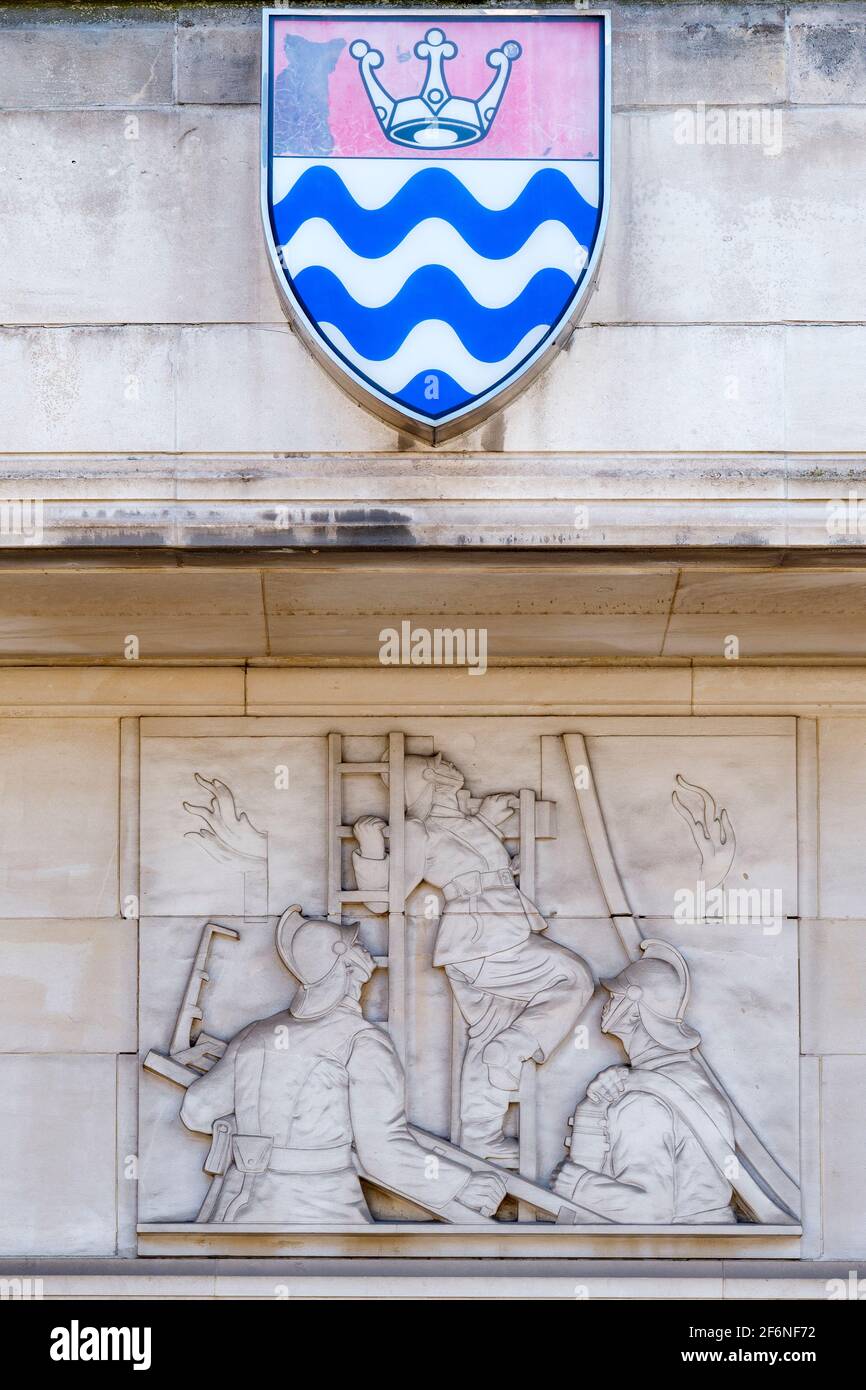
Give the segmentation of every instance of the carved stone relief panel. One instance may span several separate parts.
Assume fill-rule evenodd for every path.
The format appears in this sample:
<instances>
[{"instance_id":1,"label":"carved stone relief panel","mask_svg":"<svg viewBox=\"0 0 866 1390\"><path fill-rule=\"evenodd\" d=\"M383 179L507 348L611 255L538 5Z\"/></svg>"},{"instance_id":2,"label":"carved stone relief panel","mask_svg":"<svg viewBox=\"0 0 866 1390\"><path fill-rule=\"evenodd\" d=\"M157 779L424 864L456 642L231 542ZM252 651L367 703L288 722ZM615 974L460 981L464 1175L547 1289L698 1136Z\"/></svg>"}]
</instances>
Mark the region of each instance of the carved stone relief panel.
<instances>
[{"instance_id":1,"label":"carved stone relief panel","mask_svg":"<svg viewBox=\"0 0 866 1390\"><path fill-rule=\"evenodd\" d=\"M463 1228L473 1237L574 1232L683 1236L797 1233L797 989L795 724L792 720L465 718L413 718L144 720L141 765L141 1228L143 1249L162 1239L243 1254L281 1234Z\"/></svg>"}]
</instances>

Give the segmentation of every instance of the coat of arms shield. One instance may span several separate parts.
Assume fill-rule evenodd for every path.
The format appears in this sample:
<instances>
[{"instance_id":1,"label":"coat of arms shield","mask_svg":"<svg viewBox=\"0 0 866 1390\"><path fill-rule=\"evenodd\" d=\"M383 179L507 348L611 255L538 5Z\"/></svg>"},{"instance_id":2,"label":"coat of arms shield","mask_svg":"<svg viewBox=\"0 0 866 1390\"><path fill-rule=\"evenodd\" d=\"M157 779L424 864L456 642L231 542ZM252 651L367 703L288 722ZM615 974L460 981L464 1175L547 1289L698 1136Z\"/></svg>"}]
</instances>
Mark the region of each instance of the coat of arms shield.
<instances>
[{"instance_id":1,"label":"coat of arms shield","mask_svg":"<svg viewBox=\"0 0 866 1390\"><path fill-rule=\"evenodd\" d=\"M358 399L386 420L435 443L465 430L514 396L567 340L588 298L601 254L609 190L610 101L608 16L600 13L354 10L292 11L280 7L263 13L262 206L266 236L277 284L291 320L322 364Z\"/></svg>"}]
</instances>

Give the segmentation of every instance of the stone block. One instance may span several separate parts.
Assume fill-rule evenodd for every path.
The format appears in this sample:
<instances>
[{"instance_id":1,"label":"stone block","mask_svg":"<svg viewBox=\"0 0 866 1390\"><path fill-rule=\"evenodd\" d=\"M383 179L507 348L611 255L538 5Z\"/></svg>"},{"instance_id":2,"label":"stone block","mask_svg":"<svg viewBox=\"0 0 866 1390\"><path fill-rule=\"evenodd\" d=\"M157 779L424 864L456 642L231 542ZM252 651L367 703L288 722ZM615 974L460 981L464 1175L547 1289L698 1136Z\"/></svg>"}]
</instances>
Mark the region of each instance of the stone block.
<instances>
[{"instance_id":1,"label":"stone block","mask_svg":"<svg viewBox=\"0 0 866 1390\"><path fill-rule=\"evenodd\" d=\"M863 1181L864 1153L862 1128L866 1105L866 1057L834 1056L823 1059L822 1068L822 1142L824 1257L861 1259L866 1241L866 1186Z\"/></svg>"},{"instance_id":2,"label":"stone block","mask_svg":"<svg viewBox=\"0 0 866 1390\"><path fill-rule=\"evenodd\" d=\"M68 714L109 716L196 713L242 714L244 710L244 671L240 668L150 668L130 665L126 667L7 668L0 670L0 712L18 717Z\"/></svg>"},{"instance_id":3,"label":"stone block","mask_svg":"<svg viewBox=\"0 0 866 1390\"><path fill-rule=\"evenodd\" d=\"M866 406L860 384L859 360L866 344L866 329L852 326L811 326L793 327L786 330L785 354L785 443L787 448L799 451L856 451L861 448L866 426Z\"/></svg>"},{"instance_id":4,"label":"stone block","mask_svg":"<svg viewBox=\"0 0 866 1390\"><path fill-rule=\"evenodd\" d=\"M866 654L866 593L857 573L824 572L776 569L760 573L688 570L682 573L664 647L665 654L724 658L728 639L735 636L739 643L738 658L829 653L851 655Z\"/></svg>"},{"instance_id":5,"label":"stone block","mask_svg":"<svg viewBox=\"0 0 866 1390\"><path fill-rule=\"evenodd\" d=\"M464 437L468 448L537 449L542 439L547 450L670 450L779 449L783 434L783 330L775 328L706 327L587 327L577 330L567 350L500 416Z\"/></svg>"},{"instance_id":6,"label":"stone block","mask_svg":"<svg viewBox=\"0 0 866 1390\"><path fill-rule=\"evenodd\" d=\"M0 372L4 385L4 409L0 432L0 449L21 453L44 449L59 453L114 449L171 450L174 446L174 337L170 329L134 327L92 328L31 328L0 329Z\"/></svg>"},{"instance_id":7,"label":"stone block","mask_svg":"<svg viewBox=\"0 0 866 1390\"><path fill-rule=\"evenodd\" d=\"M0 67L3 73L2 105L5 109L99 107L135 108L173 101L174 29L172 23L141 23L141 15L135 23L96 22L46 23L32 17L26 23L11 24L0 21Z\"/></svg>"},{"instance_id":8,"label":"stone block","mask_svg":"<svg viewBox=\"0 0 866 1390\"><path fill-rule=\"evenodd\" d=\"M234 448L296 452L311 449L393 449L398 434L354 402L329 378L286 324L269 328L242 325L207 328L188 328L182 331L178 380L178 447L182 450L230 450Z\"/></svg>"},{"instance_id":9,"label":"stone block","mask_svg":"<svg viewBox=\"0 0 866 1390\"><path fill-rule=\"evenodd\" d=\"M613 61L614 99L619 106L666 105L702 102L741 103L771 102L785 99L785 42L784 7L780 5L750 4L733 7L722 4L679 5L629 4L616 6L613 28Z\"/></svg>"},{"instance_id":10,"label":"stone block","mask_svg":"<svg viewBox=\"0 0 866 1390\"><path fill-rule=\"evenodd\" d=\"M0 112L0 159L6 171L6 252L0 271L0 287L6 324L132 324L282 319L268 267L259 206L259 132L257 110L203 108L136 111ZM140 383L141 398L153 400L153 383ZM102 394L112 400L117 386L107 380Z\"/></svg>"},{"instance_id":11,"label":"stone block","mask_svg":"<svg viewBox=\"0 0 866 1390\"><path fill-rule=\"evenodd\" d=\"M866 898L866 861L864 861L860 818L855 809L860 803L866 778L866 720L859 718L830 718L822 718L819 723L819 909L823 918L861 919Z\"/></svg>"},{"instance_id":12,"label":"stone block","mask_svg":"<svg viewBox=\"0 0 866 1390\"><path fill-rule=\"evenodd\" d=\"M0 885L0 917L57 918L114 917L118 910L118 726L110 719L5 719L0 720L0 766L3 770L3 794L0 826L4 855Z\"/></svg>"},{"instance_id":13,"label":"stone block","mask_svg":"<svg viewBox=\"0 0 866 1390\"><path fill-rule=\"evenodd\" d=\"M791 6L788 20L789 44L790 94L792 101L813 104L863 104L866 90L866 6L855 1L837 6L821 4Z\"/></svg>"},{"instance_id":14,"label":"stone block","mask_svg":"<svg viewBox=\"0 0 866 1390\"><path fill-rule=\"evenodd\" d=\"M535 705L552 714L634 714L645 713L686 714L690 713L691 673L687 668L650 669L622 667L601 668L489 670L483 678L470 679L464 670L397 668L316 671L250 668L247 674L248 714L347 714L362 706L369 714L402 716L414 710L425 715L432 707L450 713L522 714Z\"/></svg>"},{"instance_id":15,"label":"stone block","mask_svg":"<svg viewBox=\"0 0 866 1390\"><path fill-rule=\"evenodd\" d=\"M812 920L801 922L800 947L800 983L802 1051L807 1054L866 1054L866 994L863 983L866 973L866 921L838 920Z\"/></svg>"},{"instance_id":16,"label":"stone block","mask_svg":"<svg viewBox=\"0 0 866 1390\"><path fill-rule=\"evenodd\" d=\"M133 1052L137 1046L137 922L131 921L29 920L0 920L0 974L3 1009L0 1015L0 1052L29 1053L94 1053Z\"/></svg>"},{"instance_id":17,"label":"stone block","mask_svg":"<svg viewBox=\"0 0 866 1390\"><path fill-rule=\"evenodd\" d=\"M836 706L847 715L866 713L866 680L860 670L817 666L804 666L739 668L732 662L722 667L696 668L694 672L694 712L700 714L741 713L782 713L802 715L826 715L830 707Z\"/></svg>"},{"instance_id":18,"label":"stone block","mask_svg":"<svg viewBox=\"0 0 866 1390\"><path fill-rule=\"evenodd\" d=\"M115 1056L31 1055L0 1055L0 1259L110 1257L115 1251Z\"/></svg>"},{"instance_id":19,"label":"stone block","mask_svg":"<svg viewBox=\"0 0 866 1390\"><path fill-rule=\"evenodd\" d=\"M127 656L129 638L137 639L137 659L258 656L267 654L260 577L253 571L214 572L203 569L156 571L144 570L6 574L0 592L0 653L8 655L66 655L122 659Z\"/></svg>"},{"instance_id":20,"label":"stone block","mask_svg":"<svg viewBox=\"0 0 866 1390\"><path fill-rule=\"evenodd\" d=\"M860 270L862 251L861 229L866 211L866 107L829 111L784 107L747 109L724 107L706 109L699 118L687 111L623 112L615 118L611 211L596 295L588 302L587 322L728 322L732 323L861 321L866 315L866 290Z\"/></svg>"},{"instance_id":21,"label":"stone block","mask_svg":"<svg viewBox=\"0 0 866 1390\"><path fill-rule=\"evenodd\" d=\"M579 329L570 346L526 392L501 415L461 438L466 449L537 450L541 440L547 450L670 450L779 449L783 438L783 331L776 328L616 327ZM178 389L178 449L196 451L254 450L285 451L356 449L390 450L400 445L401 436L349 399L324 373L290 329L236 326L182 329Z\"/></svg>"},{"instance_id":22,"label":"stone block","mask_svg":"<svg viewBox=\"0 0 866 1390\"><path fill-rule=\"evenodd\" d=\"M177 85L179 102L191 104L258 104L260 95L261 30L257 25L201 24L181 19L177 36Z\"/></svg>"}]
</instances>

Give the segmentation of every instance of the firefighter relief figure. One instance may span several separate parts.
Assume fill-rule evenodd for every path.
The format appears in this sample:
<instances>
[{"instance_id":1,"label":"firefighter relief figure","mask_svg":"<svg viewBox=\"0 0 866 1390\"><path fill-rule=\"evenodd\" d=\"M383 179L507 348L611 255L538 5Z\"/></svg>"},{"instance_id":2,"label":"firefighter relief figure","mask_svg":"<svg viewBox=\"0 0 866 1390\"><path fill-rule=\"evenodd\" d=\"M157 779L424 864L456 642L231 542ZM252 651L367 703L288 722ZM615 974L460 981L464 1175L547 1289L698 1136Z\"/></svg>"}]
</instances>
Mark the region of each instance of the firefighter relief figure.
<instances>
[{"instance_id":1,"label":"firefighter relief figure","mask_svg":"<svg viewBox=\"0 0 866 1390\"><path fill-rule=\"evenodd\" d=\"M502 1132L506 1113L519 1090L524 1061L543 1063L571 1031L593 992L592 972L580 957L545 936L548 923L519 885L501 828L519 806L516 795L501 793L487 796L471 810L462 772L440 754L428 757L408 755L404 761L405 815L404 881L406 897L422 881L440 890L446 902L436 936L433 964L445 970L455 1001L470 1030L460 1080L460 1141L466 1150L506 1167L518 1166L518 1142ZM385 821L366 815L354 823L359 848L352 858L359 888L368 893L367 906L381 912L387 904L375 891L389 888L389 860L385 848Z\"/></svg>"},{"instance_id":2,"label":"firefighter relief figure","mask_svg":"<svg viewBox=\"0 0 866 1390\"><path fill-rule=\"evenodd\" d=\"M211 1136L211 1145L203 1166L211 1181L196 1222L268 1226L371 1223L359 1173L391 1194L414 1201L434 1217L469 1224L492 1217L505 1195L505 1182L493 1171L474 1172L458 1159L431 1153L409 1131L405 1111L405 1080L401 1061L388 1032L363 1017L359 995L377 964L360 942L358 925L304 917L298 904L283 912L276 929L275 951L298 985L284 1010L249 1024L227 1043L203 1030L203 990L208 981L208 956L215 937L238 938L237 932L210 922L204 927L167 1056L149 1051L144 1068L187 1089L179 1115L188 1130ZM186 835L220 863L235 863L246 879L251 865L267 880L267 838L252 824L225 781L195 773L195 780L212 798L203 806L184 801L184 808L204 825Z\"/></svg>"},{"instance_id":3,"label":"firefighter relief figure","mask_svg":"<svg viewBox=\"0 0 866 1390\"><path fill-rule=\"evenodd\" d=\"M630 1065L606 1067L588 1087L586 1097L576 1108L567 1145L570 1154L555 1175L553 1187L583 1210L581 1220L660 1224L722 1224L735 1222L731 1178L738 1168L731 1112L724 1096L694 1057L701 1037L684 1019L690 991L689 972L682 955L666 942L649 939L642 942L643 956L613 979L601 981L609 997L602 1014L601 1030L620 1039Z\"/></svg>"},{"instance_id":4,"label":"firefighter relief figure","mask_svg":"<svg viewBox=\"0 0 866 1390\"><path fill-rule=\"evenodd\" d=\"M213 1180L198 1221L273 1225L371 1222L354 1159L387 1189L416 1200L433 1211L460 1212L467 1222L474 1213L491 1216L505 1195L505 1184L493 1174L475 1174L459 1163L442 1157L433 1165L409 1131L404 1109L404 1075L388 1033L362 1017L360 991L376 967L371 955L358 943L358 926L304 918L296 905L281 916L275 940L280 959L301 983L286 1010L250 1024L232 1039L218 1063L188 1087L180 1115L187 1128L214 1136L205 1168Z\"/></svg>"}]
</instances>

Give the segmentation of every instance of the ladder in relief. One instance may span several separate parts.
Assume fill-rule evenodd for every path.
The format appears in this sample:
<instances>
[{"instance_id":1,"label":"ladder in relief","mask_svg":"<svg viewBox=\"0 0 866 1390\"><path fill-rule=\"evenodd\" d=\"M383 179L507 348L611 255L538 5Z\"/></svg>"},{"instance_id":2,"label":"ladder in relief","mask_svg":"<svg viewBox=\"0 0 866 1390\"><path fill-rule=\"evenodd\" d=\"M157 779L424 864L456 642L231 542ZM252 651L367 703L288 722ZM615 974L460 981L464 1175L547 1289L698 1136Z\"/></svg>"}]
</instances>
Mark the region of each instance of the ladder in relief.
<instances>
[{"instance_id":1,"label":"ladder in relief","mask_svg":"<svg viewBox=\"0 0 866 1390\"><path fill-rule=\"evenodd\" d=\"M387 955L374 957L378 966L388 970L388 1008L387 1027L405 1069L407 1044L412 1031L408 1010L409 991L407 982L404 763L407 739L401 731L387 734L389 801L387 836L389 856ZM354 838L353 826L344 823L343 780L349 777L382 775L383 765L381 761L345 760L342 734L328 734L328 830L327 916L338 923L345 912L370 900L371 890L343 887L343 845ZM503 828L504 839L518 842L521 886L526 896L535 901L535 845L538 838L550 838L555 834L553 804L537 801L533 789L520 790L519 809ZM523 1066L516 1104L518 1111L519 1175L534 1184L538 1178L537 1067L529 1060ZM451 1057L451 1144L459 1145L460 1076L466 1041L466 1023L452 998ZM433 738L421 736L410 739L412 753L433 755ZM518 1220L535 1221L536 1209L529 1201L518 1202Z\"/></svg>"}]
</instances>

